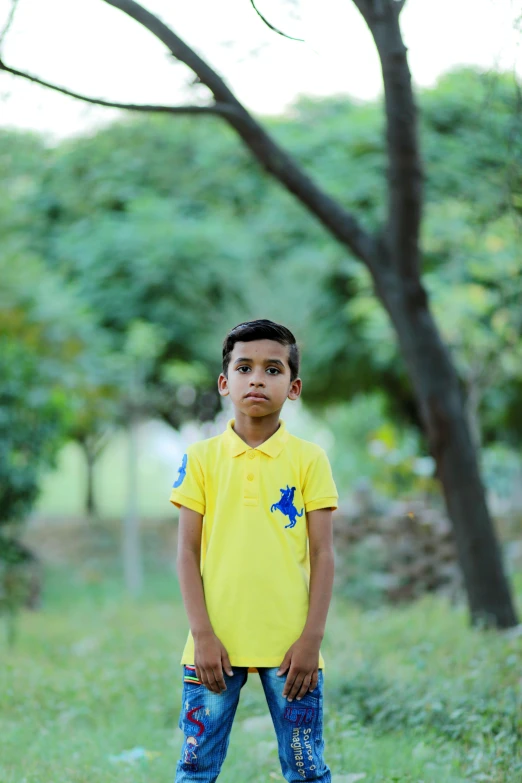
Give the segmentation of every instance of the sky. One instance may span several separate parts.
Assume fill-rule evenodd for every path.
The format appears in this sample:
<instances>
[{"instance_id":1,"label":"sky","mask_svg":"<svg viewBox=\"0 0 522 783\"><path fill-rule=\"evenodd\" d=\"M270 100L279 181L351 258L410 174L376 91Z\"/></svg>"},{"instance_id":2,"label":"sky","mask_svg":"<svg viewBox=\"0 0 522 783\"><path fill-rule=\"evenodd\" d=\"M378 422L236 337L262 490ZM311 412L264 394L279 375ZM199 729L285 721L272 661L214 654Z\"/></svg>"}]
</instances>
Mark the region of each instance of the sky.
<instances>
[{"instance_id":1,"label":"sky","mask_svg":"<svg viewBox=\"0 0 522 783\"><path fill-rule=\"evenodd\" d=\"M269 30L256 15L249 0L142 0L142 4L164 21L218 71L246 107L257 115L279 114L287 110L299 95L321 96L342 94L366 101L376 98L383 91L379 65L374 43L352 0L257 0L258 7L273 24L305 42L290 41ZM125 15L100 0L19 0L14 21L1 47L2 57L7 64L78 92L114 101L173 104L200 101L208 94L201 86L193 86L190 72L170 56L161 42ZM514 20L522 13L520 0L408 0L400 18L415 86L432 86L439 75L459 65L476 65L486 69L514 69L522 76L522 28ZM0 72L0 126L38 130L53 140L87 132L116 118L118 111L91 106ZM0 30L4 27L13 0L0 0Z\"/></svg>"}]
</instances>

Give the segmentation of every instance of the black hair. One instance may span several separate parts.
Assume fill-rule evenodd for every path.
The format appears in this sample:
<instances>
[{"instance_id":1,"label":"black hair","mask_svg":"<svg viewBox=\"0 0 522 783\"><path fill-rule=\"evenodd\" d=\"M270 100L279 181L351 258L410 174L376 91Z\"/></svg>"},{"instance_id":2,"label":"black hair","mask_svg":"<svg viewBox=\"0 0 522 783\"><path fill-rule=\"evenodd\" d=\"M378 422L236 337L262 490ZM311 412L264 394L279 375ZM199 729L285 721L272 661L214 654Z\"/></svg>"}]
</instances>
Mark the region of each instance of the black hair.
<instances>
[{"instance_id":1,"label":"black hair","mask_svg":"<svg viewBox=\"0 0 522 783\"><path fill-rule=\"evenodd\" d=\"M294 336L290 330L284 326L266 319L260 319L239 324L229 331L225 338L223 345L223 354L222 368L223 374L227 376L231 353L236 342L248 342L265 339L272 340L289 347L288 362L292 381L298 377L299 371L299 350Z\"/></svg>"}]
</instances>

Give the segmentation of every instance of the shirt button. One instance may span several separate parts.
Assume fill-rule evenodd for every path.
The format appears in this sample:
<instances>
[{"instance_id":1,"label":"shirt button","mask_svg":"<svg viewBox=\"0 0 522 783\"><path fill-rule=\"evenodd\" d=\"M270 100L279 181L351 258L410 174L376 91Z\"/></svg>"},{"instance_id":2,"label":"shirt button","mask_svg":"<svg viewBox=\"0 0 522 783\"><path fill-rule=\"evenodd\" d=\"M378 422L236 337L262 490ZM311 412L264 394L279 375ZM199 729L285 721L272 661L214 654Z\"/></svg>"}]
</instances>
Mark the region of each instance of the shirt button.
<instances>
[{"instance_id":1,"label":"shirt button","mask_svg":"<svg viewBox=\"0 0 522 783\"><path fill-rule=\"evenodd\" d=\"M254 450L250 450L252 451L247 452L247 455L249 459L253 459L255 458L255 454Z\"/></svg>"},{"instance_id":2,"label":"shirt button","mask_svg":"<svg viewBox=\"0 0 522 783\"><path fill-rule=\"evenodd\" d=\"M254 479L254 475L250 473L250 474L247 475L247 480L249 481L253 481Z\"/></svg>"}]
</instances>

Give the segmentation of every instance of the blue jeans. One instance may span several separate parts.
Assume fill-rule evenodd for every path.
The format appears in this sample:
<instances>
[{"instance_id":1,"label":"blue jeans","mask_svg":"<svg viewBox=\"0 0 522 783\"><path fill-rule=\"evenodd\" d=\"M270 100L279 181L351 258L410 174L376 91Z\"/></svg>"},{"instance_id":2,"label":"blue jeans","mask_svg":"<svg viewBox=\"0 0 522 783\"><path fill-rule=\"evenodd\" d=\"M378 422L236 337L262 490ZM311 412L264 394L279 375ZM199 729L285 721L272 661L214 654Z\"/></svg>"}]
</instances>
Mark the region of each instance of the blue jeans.
<instances>
[{"instance_id":1,"label":"blue jeans","mask_svg":"<svg viewBox=\"0 0 522 783\"><path fill-rule=\"evenodd\" d=\"M178 726L185 734L181 757L176 766L175 783L185 783L190 780L199 783L214 783L218 777L228 749L230 734L241 691L248 678L248 668L233 666L234 677L223 671L223 676L228 689L219 694L209 691L204 685L183 680L182 705ZM278 667L259 667L258 670L277 738L282 773L286 781L293 783L304 780L331 783L331 771L323 760L324 742L322 737L323 723L323 670L318 669L318 683L314 692L309 692L298 702L295 697L291 703L282 695L287 675L277 676ZM188 670L183 665L183 674L194 675L193 671Z\"/></svg>"}]
</instances>

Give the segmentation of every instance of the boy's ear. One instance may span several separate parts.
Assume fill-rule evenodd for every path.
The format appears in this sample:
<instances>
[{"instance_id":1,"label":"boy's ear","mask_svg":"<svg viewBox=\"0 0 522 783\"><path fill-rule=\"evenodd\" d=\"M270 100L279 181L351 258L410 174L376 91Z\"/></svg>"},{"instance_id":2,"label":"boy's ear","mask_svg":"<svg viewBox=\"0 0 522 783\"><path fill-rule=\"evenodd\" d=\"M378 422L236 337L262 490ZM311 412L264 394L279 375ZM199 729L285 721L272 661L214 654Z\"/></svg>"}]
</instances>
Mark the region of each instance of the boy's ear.
<instances>
[{"instance_id":1,"label":"boy's ear","mask_svg":"<svg viewBox=\"0 0 522 783\"><path fill-rule=\"evenodd\" d=\"M288 399L293 400L298 399L301 394L302 388L302 381L300 378L296 378L295 380L291 382L290 388L288 394Z\"/></svg>"},{"instance_id":2,"label":"boy's ear","mask_svg":"<svg viewBox=\"0 0 522 783\"><path fill-rule=\"evenodd\" d=\"M228 380L226 376L221 372L218 379L218 391L220 395L224 397L229 395Z\"/></svg>"}]
</instances>

